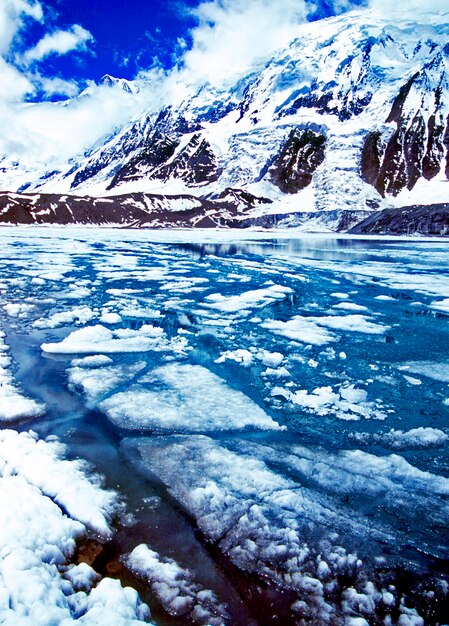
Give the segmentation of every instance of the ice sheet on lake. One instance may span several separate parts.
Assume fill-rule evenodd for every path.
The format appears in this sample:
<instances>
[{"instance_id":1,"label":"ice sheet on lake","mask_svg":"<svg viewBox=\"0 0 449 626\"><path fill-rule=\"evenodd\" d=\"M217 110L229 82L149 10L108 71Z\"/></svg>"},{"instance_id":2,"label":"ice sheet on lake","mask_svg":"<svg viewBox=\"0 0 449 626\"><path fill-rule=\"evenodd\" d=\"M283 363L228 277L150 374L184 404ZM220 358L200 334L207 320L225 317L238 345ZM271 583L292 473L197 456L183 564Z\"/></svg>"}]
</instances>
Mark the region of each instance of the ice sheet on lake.
<instances>
[{"instance_id":1,"label":"ice sheet on lake","mask_svg":"<svg viewBox=\"0 0 449 626\"><path fill-rule=\"evenodd\" d=\"M158 598L168 613L177 617L183 617L193 622L210 626L222 626L224 622L223 618L227 617L225 607L219 603L214 593L195 582L193 574L180 566L177 562L168 557L162 557L157 553L144 544L139 544L125 559L126 565L136 574L149 583L152 591Z\"/></svg>"},{"instance_id":2,"label":"ice sheet on lake","mask_svg":"<svg viewBox=\"0 0 449 626\"><path fill-rule=\"evenodd\" d=\"M135 590L122 587L118 580L105 579L92 589L99 577L86 565L75 568L66 564L74 552L77 539L89 529L106 537L110 535L110 520L113 513L120 510L116 494L102 490L99 477L87 476L82 462L63 460L65 449L59 442L39 440L31 433L19 433L4 429L0 434L0 508L2 515L0 538L0 622L8 626L47 626L51 624L66 626L77 623L92 626L108 625L129 626L142 623L148 614L148 608L141 603Z\"/></svg>"},{"instance_id":3,"label":"ice sheet on lake","mask_svg":"<svg viewBox=\"0 0 449 626\"><path fill-rule=\"evenodd\" d=\"M105 365L98 360L101 355L94 360L87 365L85 360L75 359L73 363L79 362L78 366L72 367L67 370L68 375L69 385L72 389L81 389L89 403L96 403L105 395L112 391L120 385L127 384L140 372L147 366L146 362L142 361L130 364L122 365ZM102 366L98 366L99 362Z\"/></svg>"},{"instance_id":4,"label":"ice sheet on lake","mask_svg":"<svg viewBox=\"0 0 449 626\"><path fill-rule=\"evenodd\" d=\"M0 330L0 422L12 422L16 420L42 416L46 410L45 404L24 396L23 392L15 382L11 370L12 360L8 353L9 349L5 342L5 333Z\"/></svg>"},{"instance_id":5,"label":"ice sheet on lake","mask_svg":"<svg viewBox=\"0 0 449 626\"><path fill-rule=\"evenodd\" d=\"M104 400L97 406L105 412L114 424L126 429L144 429L189 432L207 432L250 428L265 429L277 429L281 428L266 412L242 392L232 388L222 379L203 366L189 364L174 363L153 369L125 391L115 394Z\"/></svg>"},{"instance_id":6,"label":"ice sheet on lake","mask_svg":"<svg viewBox=\"0 0 449 626\"><path fill-rule=\"evenodd\" d=\"M372 550L382 549L382 542L396 540L399 546L409 544L409 535L402 532L401 525L420 521L422 507L430 502L434 508L430 515L429 529L422 529L421 542L443 556L445 552L444 539L439 531L429 540L448 513L449 480L416 469L400 457L393 455L383 459L358 451L350 451L330 456L327 451L313 450L298 446L277 444L271 446L232 439L218 442L206 437L171 436L158 438L127 440L124 448L141 469L155 474L167 487L170 493L194 519L205 536L221 548L239 568L268 578L299 596L292 608L315 624L347 624L346 618L357 615L368 618L383 601L381 591L369 580L370 571L356 555L346 551L344 544L351 536L365 542L368 531ZM379 502L402 521L393 529L379 513ZM393 598L391 604L397 606L399 599Z\"/></svg>"},{"instance_id":7,"label":"ice sheet on lake","mask_svg":"<svg viewBox=\"0 0 449 626\"><path fill-rule=\"evenodd\" d=\"M419 374L431 379L441 382L449 382L449 363L428 361L415 361L411 362L407 362L399 365L396 367L404 374L408 373Z\"/></svg>"}]
</instances>

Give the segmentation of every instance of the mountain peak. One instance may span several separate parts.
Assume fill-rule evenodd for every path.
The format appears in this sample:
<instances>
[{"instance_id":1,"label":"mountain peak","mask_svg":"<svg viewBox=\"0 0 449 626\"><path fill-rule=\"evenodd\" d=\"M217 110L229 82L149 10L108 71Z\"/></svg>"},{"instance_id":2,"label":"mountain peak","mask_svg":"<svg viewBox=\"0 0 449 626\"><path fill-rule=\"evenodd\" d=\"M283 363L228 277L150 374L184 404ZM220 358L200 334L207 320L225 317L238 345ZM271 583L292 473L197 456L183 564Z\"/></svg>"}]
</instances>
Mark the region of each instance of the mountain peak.
<instances>
[{"instance_id":1,"label":"mountain peak","mask_svg":"<svg viewBox=\"0 0 449 626\"><path fill-rule=\"evenodd\" d=\"M125 79L119 78L114 77L106 73L98 82L99 86L113 87L118 86L124 91L128 93L133 94L138 93L139 89L134 83Z\"/></svg>"}]
</instances>

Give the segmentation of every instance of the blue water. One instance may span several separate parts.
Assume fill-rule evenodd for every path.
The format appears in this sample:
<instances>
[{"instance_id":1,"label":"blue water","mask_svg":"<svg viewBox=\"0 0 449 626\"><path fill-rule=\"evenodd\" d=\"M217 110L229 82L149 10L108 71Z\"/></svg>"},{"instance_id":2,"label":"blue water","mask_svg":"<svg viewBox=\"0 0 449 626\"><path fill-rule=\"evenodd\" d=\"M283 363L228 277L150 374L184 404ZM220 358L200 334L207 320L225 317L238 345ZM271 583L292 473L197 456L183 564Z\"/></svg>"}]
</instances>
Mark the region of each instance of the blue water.
<instances>
[{"instance_id":1,"label":"blue water","mask_svg":"<svg viewBox=\"0 0 449 626\"><path fill-rule=\"evenodd\" d=\"M5 229L0 234L1 297L5 303L26 303L35 306L17 318L2 311L0 319L17 366L16 378L28 394L45 402L48 409L45 417L15 425L16 429L32 429L42 436L55 435L67 444L69 455L88 460L105 478L105 485L121 492L136 523L119 527L109 555L113 560L143 542L194 572L197 581L214 592L228 606L229 624L293 624L290 591L243 567L198 529L194 513L177 500L176 490L132 452L140 438L157 437L162 431L156 428L130 431L113 425L104 413L68 384L68 367L76 355L42 353L41 343L60 341L80 326L68 325L42 330L32 324L55 313L86 305L99 314L103 306L120 313L123 320L117 327L135 330L148 323L162 327L167 337L186 336L190 349L182 363L202 365L251 399L286 430L262 431L235 428L230 432L206 431L220 447L240 454L244 443L256 452L262 444L274 452L263 460L273 473L295 480L300 487L331 503L337 518L342 512L366 524L366 534L349 530L338 539L345 549L358 553L375 579L394 585L425 618L425 624L440 624L449 610L440 582L448 578L448 493L443 490L413 493L423 485L410 478L410 501L394 501L395 472L388 476L393 485L392 500L386 490L375 498L354 488L326 485L312 474L302 474L285 460L292 446L301 446L317 457L327 453L331 466L341 451L358 450L382 459L397 455L428 476L449 478L448 438L430 447L420 443L393 448L387 433L427 427L449 435L449 309L438 303L449 297L449 248L447 242L394 241L321 238L246 240L228 235L196 235L197 243L189 243L189 234L167 235L128 231ZM336 340L317 346L270 332L263 322L352 315L357 314L386 329L378 334L328 328ZM354 419L344 419L337 409L309 410L273 390L280 388L293 393L327 387L338 390L343 383L366 391L371 412L367 418L350 412ZM273 283L292 289L286 297L262 307L250 304L248 313L205 308L208 295L219 293L226 298L269 287ZM265 375L266 365L256 358L248 368L230 359L217 363L223 352L249 348L283 353L288 378ZM124 581L135 585L150 604L156 623L188 624L188 619L170 616L140 582L122 570ZM115 364L124 365L144 360L148 372L164 363L161 353L111 354ZM333 308L344 301L366 308L359 310ZM126 391L132 381L126 381L105 395ZM384 623L380 612L370 617L370 624ZM85 290L70 298L70 286ZM180 426L174 433L189 432Z\"/></svg>"}]
</instances>

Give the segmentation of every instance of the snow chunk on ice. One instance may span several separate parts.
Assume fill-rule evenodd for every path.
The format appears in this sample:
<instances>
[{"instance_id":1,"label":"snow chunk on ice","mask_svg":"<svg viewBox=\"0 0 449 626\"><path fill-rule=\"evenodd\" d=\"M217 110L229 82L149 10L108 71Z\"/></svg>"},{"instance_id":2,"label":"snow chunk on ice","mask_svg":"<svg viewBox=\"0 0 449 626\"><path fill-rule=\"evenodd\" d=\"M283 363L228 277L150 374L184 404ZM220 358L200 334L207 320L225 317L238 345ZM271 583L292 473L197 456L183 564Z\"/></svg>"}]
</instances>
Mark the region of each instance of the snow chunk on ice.
<instances>
[{"instance_id":1,"label":"snow chunk on ice","mask_svg":"<svg viewBox=\"0 0 449 626\"><path fill-rule=\"evenodd\" d=\"M148 325L142 326L140 330L118 329L113 331L101 325L87 327L74 331L60 343L44 343L41 347L44 352L67 354L111 353L132 352L142 352L161 349L165 345L163 339L164 333L162 329Z\"/></svg>"},{"instance_id":2,"label":"snow chunk on ice","mask_svg":"<svg viewBox=\"0 0 449 626\"><path fill-rule=\"evenodd\" d=\"M68 311L58 312L47 318L43 318L35 321L32 326L39 329L44 329L46 328L51 329L60 327L66 325L70 325L75 323L81 325L90 322L97 315L89 307L85 306Z\"/></svg>"},{"instance_id":3,"label":"snow chunk on ice","mask_svg":"<svg viewBox=\"0 0 449 626\"><path fill-rule=\"evenodd\" d=\"M394 301L394 299L392 296L384 295L378 295L377 297L376 295L374 299L381 301Z\"/></svg>"},{"instance_id":4,"label":"snow chunk on ice","mask_svg":"<svg viewBox=\"0 0 449 626\"><path fill-rule=\"evenodd\" d=\"M335 305L333 305L332 309L342 310L355 311L368 311L367 307L351 302L342 302Z\"/></svg>"},{"instance_id":5,"label":"snow chunk on ice","mask_svg":"<svg viewBox=\"0 0 449 626\"><path fill-rule=\"evenodd\" d=\"M174 430L188 432L207 432L225 430L236 430L246 428L271 429L282 429L267 413L243 393L228 386L225 381L205 368L199 365L173 363L155 369L140 379L138 385L133 385L127 390L111 396L99 404L99 408L104 411L115 424L123 428L136 429Z\"/></svg>"},{"instance_id":6,"label":"snow chunk on ice","mask_svg":"<svg viewBox=\"0 0 449 626\"><path fill-rule=\"evenodd\" d=\"M110 324L112 325L120 323L122 320L121 316L117 313L111 312L107 313L103 313L100 318L99 320L101 324Z\"/></svg>"},{"instance_id":7,"label":"snow chunk on ice","mask_svg":"<svg viewBox=\"0 0 449 626\"><path fill-rule=\"evenodd\" d=\"M419 427L408 431L395 430L393 429L386 433L376 433L372 434L366 433L355 433L350 437L356 441L380 443L385 446L396 450L423 449L431 447L438 447L444 445L449 439L449 435L442 430L430 427Z\"/></svg>"},{"instance_id":8,"label":"snow chunk on ice","mask_svg":"<svg viewBox=\"0 0 449 626\"><path fill-rule=\"evenodd\" d=\"M291 392L285 396L294 404L298 405L307 411L320 416L331 415L344 420L358 420L362 417L366 419L378 419L383 420L386 416L381 407L373 402L367 402L367 394L366 390L350 385L344 384L335 390L330 386L317 388L310 392L306 390L300 390L293 393Z\"/></svg>"},{"instance_id":9,"label":"snow chunk on ice","mask_svg":"<svg viewBox=\"0 0 449 626\"><path fill-rule=\"evenodd\" d=\"M232 360L240 364L245 367L249 366L253 363L254 355L250 351L243 349L237 349L233 351L226 351L221 354L215 361L215 363L222 363L228 360Z\"/></svg>"},{"instance_id":10,"label":"snow chunk on ice","mask_svg":"<svg viewBox=\"0 0 449 626\"><path fill-rule=\"evenodd\" d=\"M192 573L178 565L173 559L161 556L146 545L142 544L134 549L125 560L126 565L136 574L149 582L152 590L169 614L177 616L182 616L193 621L214 626L222 626L223 618L227 616L225 607L219 603L214 593L210 590L205 589L194 581Z\"/></svg>"},{"instance_id":11,"label":"snow chunk on ice","mask_svg":"<svg viewBox=\"0 0 449 626\"><path fill-rule=\"evenodd\" d=\"M337 292L336 292L329 294L333 297L344 300L347 299L349 299L349 294L345 293Z\"/></svg>"},{"instance_id":12,"label":"snow chunk on ice","mask_svg":"<svg viewBox=\"0 0 449 626\"><path fill-rule=\"evenodd\" d=\"M290 287L274 284L269 287L245 292L239 295L228 296L224 296L220 294L211 294L204 299L203 306L230 313L243 312L248 312L255 308L262 308L278 300L283 299L294 292Z\"/></svg>"},{"instance_id":13,"label":"snow chunk on ice","mask_svg":"<svg viewBox=\"0 0 449 626\"><path fill-rule=\"evenodd\" d=\"M261 323L260 326L278 335L307 344L318 345L322 345L337 340L336 336L319 326L316 322L314 318L299 316L295 316L286 322L278 320L268 320Z\"/></svg>"}]
</instances>

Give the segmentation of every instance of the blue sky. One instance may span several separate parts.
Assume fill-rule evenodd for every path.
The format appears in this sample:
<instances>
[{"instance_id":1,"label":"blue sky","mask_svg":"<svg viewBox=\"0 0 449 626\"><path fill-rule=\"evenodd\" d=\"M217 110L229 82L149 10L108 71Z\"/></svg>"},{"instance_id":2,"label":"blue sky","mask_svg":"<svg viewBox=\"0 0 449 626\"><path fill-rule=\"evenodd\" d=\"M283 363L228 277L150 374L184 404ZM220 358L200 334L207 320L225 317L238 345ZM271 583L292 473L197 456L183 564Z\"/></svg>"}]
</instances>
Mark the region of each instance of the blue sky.
<instances>
[{"instance_id":1,"label":"blue sky","mask_svg":"<svg viewBox=\"0 0 449 626\"><path fill-rule=\"evenodd\" d=\"M69 28L71 24L79 24L93 35L93 40L89 46L92 53L87 55L79 55L75 54L47 59L47 70L59 71L66 77L86 78L97 80L106 73L125 78L131 79L142 69L147 69L153 65L156 57L163 66L168 67L173 64L173 56L178 48L178 38L188 38L188 34L195 21L188 11L198 4L197 0L184 0L180 2L173 0L54 0L43 3L50 13L55 13L54 22L59 28ZM39 28L34 28L33 37L37 38Z\"/></svg>"}]
</instances>

